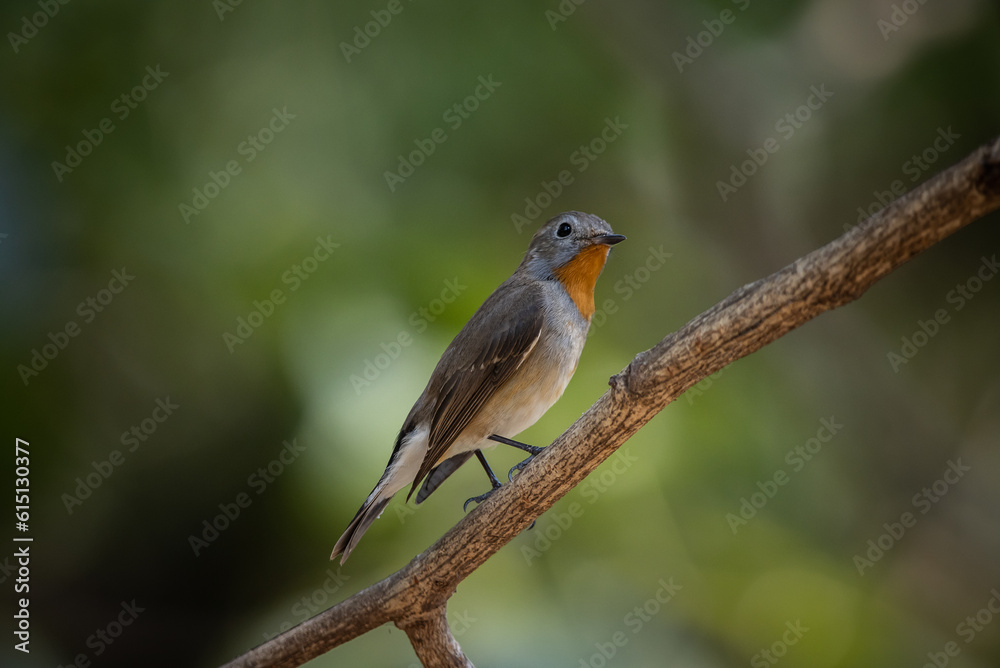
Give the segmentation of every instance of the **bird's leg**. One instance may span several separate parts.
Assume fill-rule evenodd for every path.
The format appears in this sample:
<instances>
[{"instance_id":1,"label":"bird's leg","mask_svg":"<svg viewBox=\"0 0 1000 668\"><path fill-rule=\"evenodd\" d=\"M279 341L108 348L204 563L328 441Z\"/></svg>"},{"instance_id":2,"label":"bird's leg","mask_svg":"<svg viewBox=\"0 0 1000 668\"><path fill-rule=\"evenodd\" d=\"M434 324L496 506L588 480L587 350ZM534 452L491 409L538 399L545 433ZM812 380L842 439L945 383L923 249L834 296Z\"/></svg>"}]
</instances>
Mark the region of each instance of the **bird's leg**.
<instances>
[{"instance_id":1,"label":"bird's leg","mask_svg":"<svg viewBox=\"0 0 1000 668\"><path fill-rule=\"evenodd\" d=\"M502 485L491 469L484 456L481 450L476 450L475 453L489 478L492 486L491 490L481 495L469 498L463 506L463 511L467 513L467 507L470 503L475 502L479 504L495 492Z\"/></svg>"},{"instance_id":2,"label":"bird's leg","mask_svg":"<svg viewBox=\"0 0 1000 668\"><path fill-rule=\"evenodd\" d=\"M491 434L487 439L517 448L529 453L533 456L537 455L545 449L542 447L534 446L522 443L518 441L495 434Z\"/></svg>"},{"instance_id":3,"label":"bird's leg","mask_svg":"<svg viewBox=\"0 0 1000 668\"><path fill-rule=\"evenodd\" d=\"M545 449L541 447L533 446L500 436L495 433L487 437L488 439L517 448L529 453L529 457L524 460L510 469L508 473L508 480L512 482L515 471L520 472L533 458Z\"/></svg>"}]
</instances>

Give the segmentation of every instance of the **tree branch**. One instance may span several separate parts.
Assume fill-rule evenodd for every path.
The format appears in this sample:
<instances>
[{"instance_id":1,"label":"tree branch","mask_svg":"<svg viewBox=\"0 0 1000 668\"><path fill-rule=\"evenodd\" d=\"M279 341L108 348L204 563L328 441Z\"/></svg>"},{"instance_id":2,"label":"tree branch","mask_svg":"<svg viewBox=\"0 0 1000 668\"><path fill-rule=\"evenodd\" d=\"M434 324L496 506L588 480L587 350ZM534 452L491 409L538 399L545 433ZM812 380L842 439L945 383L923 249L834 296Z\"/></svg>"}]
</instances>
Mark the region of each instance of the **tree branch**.
<instances>
[{"instance_id":1,"label":"tree branch","mask_svg":"<svg viewBox=\"0 0 1000 668\"><path fill-rule=\"evenodd\" d=\"M1000 207L1000 139L995 140L904 196L837 239L766 278L743 287L647 351L638 354L626 368L610 380L611 389L532 462L523 472L467 515L431 547L394 574L232 661L227 667L297 666L390 620L407 633L421 661L430 666L471 666L445 623L444 607L459 583L581 481L656 414L693 385L732 362L750 354L820 314L857 299L876 282L907 260L973 221Z\"/></svg>"},{"instance_id":2,"label":"tree branch","mask_svg":"<svg viewBox=\"0 0 1000 668\"><path fill-rule=\"evenodd\" d=\"M428 668L450 667L473 668L473 664L467 658L452 634L447 622L445 604L423 615L397 621L396 625L406 632L422 664Z\"/></svg>"}]
</instances>

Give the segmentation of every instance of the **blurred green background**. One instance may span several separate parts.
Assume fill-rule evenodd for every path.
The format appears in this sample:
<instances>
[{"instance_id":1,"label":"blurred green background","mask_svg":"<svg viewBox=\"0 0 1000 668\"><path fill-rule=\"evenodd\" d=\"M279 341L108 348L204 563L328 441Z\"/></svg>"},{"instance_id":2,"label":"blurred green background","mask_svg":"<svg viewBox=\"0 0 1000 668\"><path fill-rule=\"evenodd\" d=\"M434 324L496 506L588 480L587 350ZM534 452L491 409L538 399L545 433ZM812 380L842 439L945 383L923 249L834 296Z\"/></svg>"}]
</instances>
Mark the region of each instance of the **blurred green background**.
<instances>
[{"instance_id":1,"label":"blurred green background","mask_svg":"<svg viewBox=\"0 0 1000 668\"><path fill-rule=\"evenodd\" d=\"M32 655L3 646L3 665L135 665L212 666L396 571L462 517L461 502L486 488L485 475L470 463L419 508L394 500L342 569L326 557L382 470L398 428L444 348L489 293L516 267L536 226L564 209L597 213L629 239L613 251L597 290L599 313L575 378L560 402L521 439L546 445L591 404L628 360L730 293L826 243L898 190L908 190L998 134L1000 114L1000 14L986 0L718 2L306 3L18 2L0 9L7 44L0 58L0 246L5 462L13 486L13 438L31 442ZM1000 664L1000 510L1000 280L988 280L1000 243L995 214L956 234L878 284L860 301L828 314L699 385L660 414L585 482L460 586L448 609L459 642L478 666L895 666ZM309 665L408 666L416 661L404 633L387 625L329 653ZM9 546L0 570L10 627L14 579ZM504 472L519 456L502 448L489 457Z\"/></svg>"}]
</instances>

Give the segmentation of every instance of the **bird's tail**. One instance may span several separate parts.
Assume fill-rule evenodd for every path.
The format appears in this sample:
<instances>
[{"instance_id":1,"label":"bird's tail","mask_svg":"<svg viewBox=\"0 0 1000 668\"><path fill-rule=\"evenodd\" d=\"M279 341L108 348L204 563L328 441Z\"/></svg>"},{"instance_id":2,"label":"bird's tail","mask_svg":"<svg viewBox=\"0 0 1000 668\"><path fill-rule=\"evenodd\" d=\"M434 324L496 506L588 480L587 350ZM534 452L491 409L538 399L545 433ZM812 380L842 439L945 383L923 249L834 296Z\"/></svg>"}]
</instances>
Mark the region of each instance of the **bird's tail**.
<instances>
[{"instance_id":1,"label":"bird's tail","mask_svg":"<svg viewBox=\"0 0 1000 668\"><path fill-rule=\"evenodd\" d=\"M369 495L336 544L331 555L331 560L342 554L340 564L345 562L371 524L380 516L394 495L413 481L414 476L419 468L425 447L427 434L427 429L415 430L401 431L396 440L396 444L385 470L378 483Z\"/></svg>"},{"instance_id":2,"label":"bird's tail","mask_svg":"<svg viewBox=\"0 0 1000 668\"><path fill-rule=\"evenodd\" d=\"M370 526L382 513L395 493L385 493L384 485L379 484L368 497L337 542L330 557L331 561L341 554L340 564L344 564L364 534Z\"/></svg>"}]
</instances>

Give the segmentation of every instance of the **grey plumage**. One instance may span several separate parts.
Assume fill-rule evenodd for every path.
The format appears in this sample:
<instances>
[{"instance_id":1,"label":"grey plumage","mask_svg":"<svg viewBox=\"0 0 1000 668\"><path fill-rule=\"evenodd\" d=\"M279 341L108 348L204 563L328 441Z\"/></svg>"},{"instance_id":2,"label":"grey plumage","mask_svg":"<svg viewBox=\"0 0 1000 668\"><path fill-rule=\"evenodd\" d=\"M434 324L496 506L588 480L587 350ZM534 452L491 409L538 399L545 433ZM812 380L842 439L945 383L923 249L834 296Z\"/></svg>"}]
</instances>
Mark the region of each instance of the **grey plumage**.
<instances>
[{"instance_id":1,"label":"grey plumage","mask_svg":"<svg viewBox=\"0 0 1000 668\"><path fill-rule=\"evenodd\" d=\"M603 267L610 246L624 239L600 218L581 212L568 212L552 218L536 232L518 269L488 297L443 353L426 386L404 421L385 472L334 548L331 559L342 553L341 564L347 559L360 538L396 492L409 485L408 500L423 482L415 502L421 503L478 450L493 444L486 439L493 434L512 438L535 422L561 395L574 372L584 345L593 307L593 285ZM577 300L590 298L583 315ZM585 262L570 264L586 254ZM571 279L570 293L563 281Z\"/></svg>"}]
</instances>

